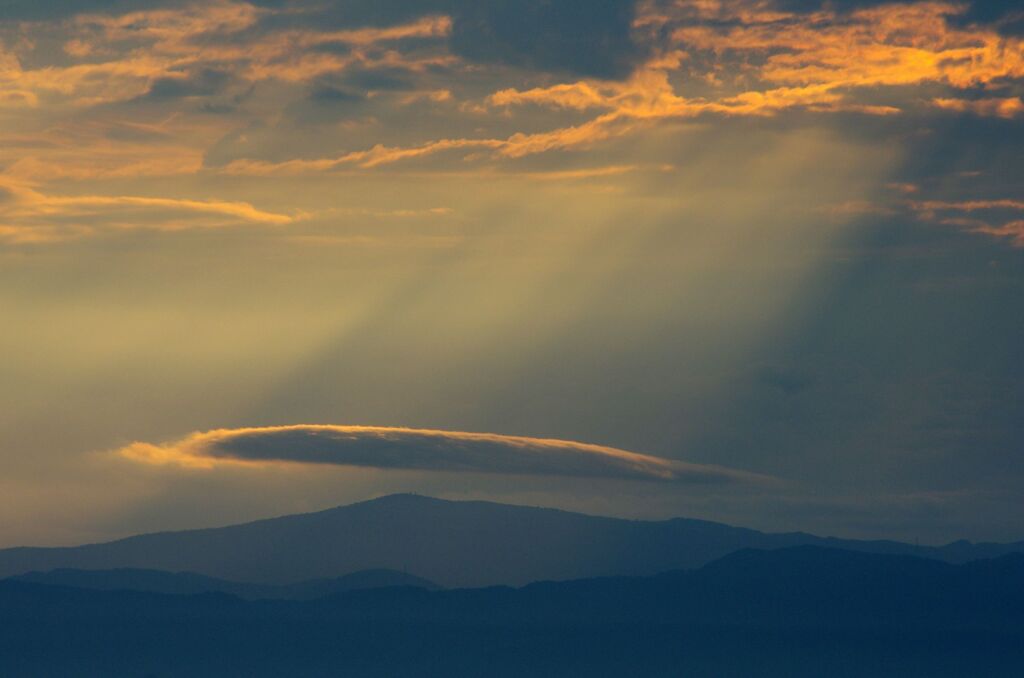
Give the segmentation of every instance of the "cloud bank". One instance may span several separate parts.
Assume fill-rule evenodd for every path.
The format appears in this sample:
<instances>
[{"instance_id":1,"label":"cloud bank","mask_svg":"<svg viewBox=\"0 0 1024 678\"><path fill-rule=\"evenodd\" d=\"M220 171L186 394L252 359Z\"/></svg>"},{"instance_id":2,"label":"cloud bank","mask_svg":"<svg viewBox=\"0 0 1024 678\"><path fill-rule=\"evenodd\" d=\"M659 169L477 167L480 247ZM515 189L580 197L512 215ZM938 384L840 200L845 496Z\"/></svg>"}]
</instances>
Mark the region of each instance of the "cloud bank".
<instances>
[{"instance_id":1,"label":"cloud bank","mask_svg":"<svg viewBox=\"0 0 1024 678\"><path fill-rule=\"evenodd\" d=\"M479 433L401 428L325 425L297 425L291 426L212 430L194 433L180 440L161 445L137 442L117 450L116 454L131 461L154 465L173 465L210 470L223 465L270 465L282 463L322 464L390 469L603 478L704 484L709 483L757 483L770 481L767 477L717 466L694 464L635 453L604 446L561 440Z\"/></svg>"},{"instance_id":2,"label":"cloud bank","mask_svg":"<svg viewBox=\"0 0 1024 678\"><path fill-rule=\"evenodd\" d=\"M895 2L888 0L559 0L211 0L63 0L45 3L9 0L0 19L0 114L7 116L0 134L0 178L32 186L46 197L90 191L91 200L0 212L0 246L54 243L113 233L93 221L113 221L120 230L180 231L186 224L289 223L309 194L260 179L329 173L350 175L460 173L474 178L504 172L588 169L578 164L635 164L623 139L637 139L630 152L687 124L727 125L840 125L852 137L878 129L905 141L904 127L970 147L966 127L984 125L989 139L1014 137L1024 117L1024 19L1020 9L1000 0ZM963 224L968 230L1020 243L1018 222ZM231 186L238 202L199 200L196 186ZM275 215L255 208L269 192L294 205ZM964 199L981 199L989 193L961 180ZM171 176L180 189L166 196Z\"/></svg>"}]
</instances>

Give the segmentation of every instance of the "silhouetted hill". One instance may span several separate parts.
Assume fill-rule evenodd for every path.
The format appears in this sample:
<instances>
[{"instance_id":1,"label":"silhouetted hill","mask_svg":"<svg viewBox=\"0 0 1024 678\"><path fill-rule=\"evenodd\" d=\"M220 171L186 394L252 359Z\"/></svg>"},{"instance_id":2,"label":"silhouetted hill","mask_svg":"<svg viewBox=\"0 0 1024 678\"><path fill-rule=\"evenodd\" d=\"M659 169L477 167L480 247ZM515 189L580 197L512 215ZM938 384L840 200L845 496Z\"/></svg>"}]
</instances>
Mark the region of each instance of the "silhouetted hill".
<instances>
[{"instance_id":1,"label":"silhouetted hill","mask_svg":"<svg viewBox=\"0 0 1024 678\"><path fill-rule=\"evenodd\" d=\"M794 626L953 628L1024 628L1024 555L1016 554L960 565L911 556L875 554L809 546L802 546L770 551L744 549L695 570L670 572L651 577L609 577L553 582L536 582L520 588L498 587L430 592L410 589L358 592L331 597L316 604L339 605L354 615L393 620L415 618L484 623L498 619L548 623L645 623L756 624Z\"/></svg>"},{"instance_id":2,"label":"silhouetted hill","mask_svg":"<svg viewBox=\"0 0 1024 678\"><path fill-rule=\"evenodd\" d=\"M224 593L251 600L260 599L277 599L308 600L346 591L392 587L418 587L426 589L436 589L438 585L413 575L383 569L359 571L335 578L304 581L286 585L256 584L230 581L184 572L170 572L122 568L110 570L82 570L65 568L44 572L32 572L10 578L22 582L109 591L136 591L183 595L206 593Z\"/></svg>"},{"instance_id":3,"label":"silhouetted hill","mask_svg":"<svg viewBox=\"0 0 1024 678\"><path fill-rule=\"evenodd\" d=\"M1019 676L1024 662L1024 555L956 565L915 557L860 553L809 546L772 551L743 550L694 571L673 572L653 577L617 577L533 584L517 589L506 587L437 591L412 588L363 589L310 601L244 600L223 594L181 595L87 590L9 580L0 582L0 675L10 678L25 676L523 676L631 676L888 677Z\"/></svg>"},{"instance_id":4,"label":"silhouetted hill","mask_svg":"<svg viewBox=\"0 0 1024 678\"><path fill-rule=\"evenodd\" d=\"M871 552L916 555L954 562L1024 550L1024 543L971 545L960 543L934 549L886 541L858 541L823 538L801 533L771 534L699 520L636 521L585 515L550 509L523 507L484 502L454 502L413 495L395 495L315 513L289 516L222 528L148 534L108 543L68 548L21 548L0 550L0 577L61 568L104 570L123 568L183 571L226 580L278 584L335 577L340 573L372 569L407 571L447 587L525 584L537 580L560 580L613 575L650 575L673 569L694 568L742 548L772 549L807 544Z\"/></svg>"}]
</instances>

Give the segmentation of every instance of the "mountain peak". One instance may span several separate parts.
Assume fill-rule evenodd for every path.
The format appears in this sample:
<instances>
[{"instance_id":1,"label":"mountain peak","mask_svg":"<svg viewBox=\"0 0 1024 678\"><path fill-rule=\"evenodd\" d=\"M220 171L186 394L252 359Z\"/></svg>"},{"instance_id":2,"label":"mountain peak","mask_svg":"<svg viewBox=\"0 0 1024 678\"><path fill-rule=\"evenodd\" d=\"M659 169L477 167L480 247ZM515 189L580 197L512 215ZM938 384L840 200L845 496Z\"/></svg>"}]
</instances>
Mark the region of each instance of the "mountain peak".
<instances>
[{"instance_id":1,"label":"mountain peak","mask_svg":"<svg viewBox=\"0 0 1024 678\"><path fill-rule=\"evenodd\" d=\"M457 503L455 501L409 492L404 493L396 493L384 495L353 504L345 505L341 505L337 508L346 508L350 506L365 505L387 505L432 504L440 504Z\"/></svg>"}]
</instances>

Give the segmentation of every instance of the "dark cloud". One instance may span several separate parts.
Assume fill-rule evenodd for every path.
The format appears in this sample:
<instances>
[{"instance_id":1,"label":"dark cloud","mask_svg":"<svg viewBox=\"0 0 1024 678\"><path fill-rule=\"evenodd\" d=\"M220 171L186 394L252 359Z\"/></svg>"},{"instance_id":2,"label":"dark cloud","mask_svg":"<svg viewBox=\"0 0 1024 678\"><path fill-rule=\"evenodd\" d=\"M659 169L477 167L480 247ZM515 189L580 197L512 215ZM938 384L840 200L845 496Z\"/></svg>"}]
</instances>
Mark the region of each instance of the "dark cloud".
<instances>
[{"instance_id":1,"label":"dark cloud","mask_svg":"<svg viewBox=\"0 0 1024 678\"><path fill-rule=\"evenodd\" d=\"M351 104L363 102L366 97L360 93L350 91L326 82L321 82L313 85L310 91L309 98L312 102L323 104Z\"/></svg>"},{"instance_id":2,"label":"dark cloud","mask_svg":"<svg viewBox=\"0 0 1024 678\"><path fill-rule=\"evenodd\" d=\"M320 30L392 25L432 15L448 15L453 21L451 48L456 54L472 61L605 78L625 77L644 55L646 49L633 40L632 29L636 0L337 0L325 3L292 2L256 0L251 4L268 9L283 9L288 11L268 13L252 31L269 32L299 27ZM3 18L10 20L51 20L87 12L118 13L187 4L181 0L59 0L52 2L13 0L4 5Z\"/></svg>"},{"instance_id":3,"label":"dark cloud","mask_svg":"<svg viewBox=\"0 0 1024 678\"><path fill-rule=\"evenodd\" d=\"M331 54L339 56L349 56L353 51L353 46L344 42L326 42L312 46L310 51L315 52Z\"/></svg>"},{"instance_id":4,"label":"dark cloud","mask_svg":"<svg viewBox=\"0 0 1024 678\"><path fill-rule=\"evenodd\" d=\"M825 10L832 10L838 13L850 12L855 10L889 4L893 4L893 0L775 0L775 6L781 10L791 12L815 12Z\"/></svg>"},{"instance_id":5,"label":"dark cloud","mask_svg":"<svg viewBox=\"0 0 1024 678\"><path fill-rule=\"evenodd\" d=\"M474 433L396 428L304 425L215 431L194 434L180 441L162 447L139 442L118 451L122 456L137 461L159 464L173 463L196 467L213 467L219 462L242 462L249 463L290 462L390 469L607 478L692 483L764 482L767 478L711 465L698 465L628 452L613 448L568 441Z\"/></svg>"},{"instance_id":6,"label":"dark cloud","mask_svg":"<svg viewBox=\"0 0 1024 678\"><path fill-rule=\"evenodd\" d=\"M631 25L635 9L632 0L535 0L528 2L516 0L491 0L487 2L469 3L454 15L452 42L454 51L470 60L501 63L541 70L563 70L596 77L617 78L627 75L642 55L642 49L631 40Z\"/></svg>"},{"instance_id":7,"label":"dark cloud","mask_svg":"<svg viewBox=\"0 0 1024 678\"><path fill-rule=\"evenodd\" d=\"M972 0L959 8L953 8L948 19L950 24L959 27L974 25L983 25L994 26L1002 35L1024 35L1024 5L1018 0ZM868 8L895 3L891 0L776 0L775 6L784 11L804 13L831 10L841 14ZM898 4L915 4L911 2Z\"/></svg>"},{"instance_id":8,"label":"dark cloud","mask_svg":"<svg viewBox=\"0 0 1024 678\"><path fill-rule=\"evenodd\" d=\"M347 72L344 77L344 82L358 89L367 91L384 90L407 90L415 88L415 75L407 69L392 67L387 68L365 69L357 69Z\"/></svg>"},{"instance_id":9,"label":"dark cloud","mask_svg":"<svg viewBox=\"0 0 1024 678\"><path fill-rule=\"evenodd\" d=\"M317 127L321 125L332 125L341 120L350 120L367 114L372 107L366 92L349 85L342 77L320 77L310 84L306 97L287 106L284 111L285 115L278 123L278 128L283 124L294 130ZM321 154L324 150L323 144L318 144ZM292 148L291 153L296 153L297 149Z\"/></svg>"},{"instance_id":10,"label":"dark cloud","mask_svg":"<svg viewBox=\"0 0 1024 678\"><path fill-rule=\"evenodd\" d=\"M315 105L351 109L357 104L365 103L369 92L409 91L416 87L414 76L408 69L396 67L357 68L319 77L311 83L307 99ZM301 111L293 111L302 119Z\"/></svg>"},{"instance_id":11,"label":"dark cloud","mask_svg":"<svg viewBox=\"0 0 1024 678\"><path fill-rule=\"evenodd\" d=\"M158 7L180 6L186 4L185 0L47 0L43 2L36 0L5 0L0 7L0 17L5 20L26 20L30 21L59 19L81 13L122 13Z\"/></svg>"},{"instance_id":12,"label":"dark cloud","mask_svg":"<svg viewBox=\"0 0 1024 678\"><path fill-rule=\"evenodd\" d=\"M994 25L1001 34L1019 36L1024 34L1024 4L1018 1L1010 0L973 0L965 12L950 19L952 24L959 25Z\"/></svg>"},{"instance_id":13,"label":"dark cloud","mask_svg":"<svg viewBox=\"0 0 1024 678\"><path fill-rule=\"evenodd\" d=\"M562 72L605 78L621 78L628 74L645 53L645 49L632 39L632 23L636 8L636 0L420 0L338 0L312 9L299 4L292 7L301 11L267 16L261 22L261 31L310 26L324 30L365 26L384 26L411 21L429 15L447 15L453 19L451 46L455 53L471 61L500 64L544 71Z\"/></svg>"},{"instance_id":14,"label":"dark cloud","mask_svg":"<svg viewBox=\"0 0 1024 678\"><path fill-rule=\"evenodd\" d=\"M318 27L324 30L331 30L364 26L381 27L414 20L423 16L434 14L449 14L454 6L461 4L461 0L330 0L314 3L292 0L281 1L273 0L254 0L252 4L270 9L284 8L289 11L267 15L261 22L261 27L266 30Z\"/></svg>"},{"instance_id":15,"label":"dark cloud","mask_svg":"<svg viewBox=\"0 0 1024 678\"><path fill-rule=\"evenodd\" d=\"M232 81L231 74L215 69L202 69L180 77L165 77L154 80L144 98L151 99L169 99L221 94Z\"/></svg>"}]
</instances>

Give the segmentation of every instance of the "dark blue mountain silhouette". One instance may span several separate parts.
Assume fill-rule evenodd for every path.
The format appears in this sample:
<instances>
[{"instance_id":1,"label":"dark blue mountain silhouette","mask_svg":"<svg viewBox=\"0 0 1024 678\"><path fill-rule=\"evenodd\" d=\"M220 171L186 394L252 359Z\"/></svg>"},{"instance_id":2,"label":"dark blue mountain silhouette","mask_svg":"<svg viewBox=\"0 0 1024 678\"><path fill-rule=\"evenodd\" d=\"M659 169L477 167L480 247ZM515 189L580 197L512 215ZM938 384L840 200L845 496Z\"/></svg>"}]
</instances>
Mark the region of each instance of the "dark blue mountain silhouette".
<instances>
[{"instance_id":1,"label":"dark blue mountain silhouette","mask_svg":"<svg viewBox=\"0 0 1024 678\"><path fill-rule=\"evenodd\" d=\"M506 587L433 591L409 587L367 589L337 594L311 601L245 600L224 594L168 595L141 592L88 590L10 580L0 581L0 675L5 676L444 676L848 676L893 677L1020 676L1024 661L1024 556L1016 554L960 565L909 556L874 554L805 546L772 551L742 550L693 571L672 572L652 577L616 577L532 584L518 589Z\"/></svg>"},{"instance_id":2,"label":"dark blue mountain silhouette","mask_svg":"<svg viewBox=\"0 0 1024 678\"><path fill-rule=\"evenodd\" d=\"M10 578L15 581L108 591L123 590L185 595L208 593L224 593L251 600L268 599L308 600L342 592L367 589L393 587L417 587L436 590L436 584L410 574L383 569L359 571L335 578L304 581L286 585L256 584L223 580L192 573L122 568L110 570L59 569L46 572L32 572Z\"/></svg>"},{"instance_id":3,"label":"dark blue mountain silhouette","mask_svg":"<svg viewBox=\"0 0 1024 678\"><path fill-rule=\"evenodd\" d=\"M222 528L149 534L103 544L64 548L20 548L0 550L0 577L61 568L100 570L125 568L185 572L233 581L278 584L337 577L342 574L371 569L406 571L446 587L520 585L539 580L561 580L614 575L651 575L673 569L695 568L742 548L772 549L798 545L830 546L866 552L917 555L956 563L1024 550L1024 544L972 544L960 541L943 547L921 547L889 541L861 541L824 538L802 533L771 534L699 520L639 521L590 516L562 511L482 502L455 502L413 495L394 495L316 513L296 515Z\"/></svg>"}]
</instances>

